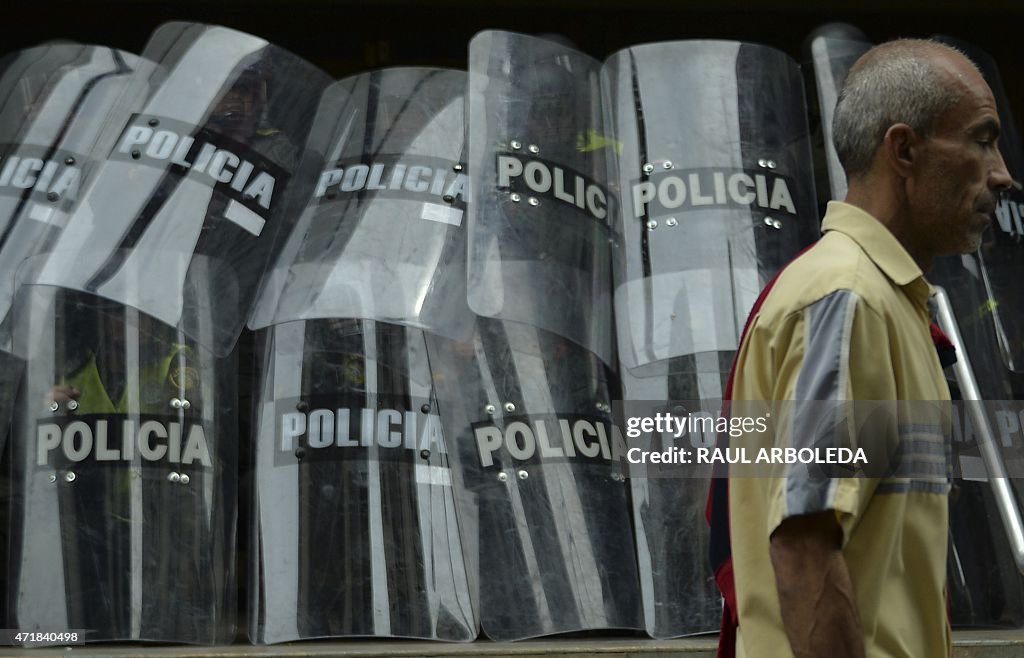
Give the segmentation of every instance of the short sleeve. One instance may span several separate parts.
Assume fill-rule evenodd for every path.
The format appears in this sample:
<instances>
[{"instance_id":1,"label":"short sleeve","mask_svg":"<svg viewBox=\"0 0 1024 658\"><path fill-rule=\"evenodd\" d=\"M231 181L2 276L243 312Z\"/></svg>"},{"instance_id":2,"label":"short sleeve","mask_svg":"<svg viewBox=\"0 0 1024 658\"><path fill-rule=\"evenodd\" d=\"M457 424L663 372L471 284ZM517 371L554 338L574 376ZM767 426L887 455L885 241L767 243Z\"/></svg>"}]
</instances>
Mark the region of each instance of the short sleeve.
<instances>
[{"instance_id":1,"label":"short sleeve","mask_svg":"<svg viewBox=\"0 0 1024 658\"><path fill-rule=\"evenodd\" d=\"M768 493L768 531L773 532L786 518L834 510L847 538L869 502L878 482L841 459L855 454L865 439L862 414L872 407L868 400L891 400L895 395L895 381L888 356L889 343L886 323L878 313L871 309L852 290L837 290L806 307L794 316L795 327L786 333L787 344L773 346L783 363L779 371L788 375L776 388L777 412L774 447L799 451L813 460L778 465ZM870 425L872 440L896 427L885 424L883 415Z\"/></svg>"}]
</instances>

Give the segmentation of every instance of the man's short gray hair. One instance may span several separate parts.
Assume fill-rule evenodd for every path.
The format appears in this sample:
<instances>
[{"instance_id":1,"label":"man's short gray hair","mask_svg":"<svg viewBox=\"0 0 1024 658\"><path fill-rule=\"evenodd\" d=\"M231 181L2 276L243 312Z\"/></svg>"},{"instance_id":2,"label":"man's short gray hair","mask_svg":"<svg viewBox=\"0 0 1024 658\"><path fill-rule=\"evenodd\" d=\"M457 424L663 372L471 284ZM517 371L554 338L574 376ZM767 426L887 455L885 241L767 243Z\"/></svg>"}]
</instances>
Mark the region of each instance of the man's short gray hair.
<instances>
[{"instance_id":1,"label":"man's short gray hair","mask_svg":"<svg viewBox=\"0 0 1024 658\"><path fill-rule=\"evenodd\" d=\"M840 92L833 119L833 139L837 154L848 178L853 178L867 173L887 130L894 124L905 123L921 136L928 136L934 131L943 115L963 98L963 90L957 85L950 84L948 77L936 67L933 57L937 52L947 51L963 57L962 53L951 47L935 41L914 39L900 39L875 46L858 61L851 70Z\"/></svg>"}]
</instances>

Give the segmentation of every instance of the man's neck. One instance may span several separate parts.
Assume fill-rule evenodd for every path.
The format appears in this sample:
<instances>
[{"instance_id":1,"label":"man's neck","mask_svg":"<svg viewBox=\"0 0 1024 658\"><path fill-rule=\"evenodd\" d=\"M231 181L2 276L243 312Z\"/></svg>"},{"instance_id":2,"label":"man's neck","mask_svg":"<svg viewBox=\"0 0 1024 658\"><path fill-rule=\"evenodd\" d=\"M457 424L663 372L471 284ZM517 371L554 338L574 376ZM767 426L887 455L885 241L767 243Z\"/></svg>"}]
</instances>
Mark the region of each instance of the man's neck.
<instances>
[{"instance_id":1,"label":"man's neck","mask_svg":"<svg viewBox=\"0 0 1024 658\"><path fill-rule=\"evenodd\" d=\"M887 228L900 243L923 272L928 272L932 267L933 254L925 252L917 247L918 242L911 232L911 224L905 210L905 204L900 202L900 192L893 183L878 181L868 176L855 181L850 181L845 202L861 209L871 215Z\"/></svg>"}]
</instances>

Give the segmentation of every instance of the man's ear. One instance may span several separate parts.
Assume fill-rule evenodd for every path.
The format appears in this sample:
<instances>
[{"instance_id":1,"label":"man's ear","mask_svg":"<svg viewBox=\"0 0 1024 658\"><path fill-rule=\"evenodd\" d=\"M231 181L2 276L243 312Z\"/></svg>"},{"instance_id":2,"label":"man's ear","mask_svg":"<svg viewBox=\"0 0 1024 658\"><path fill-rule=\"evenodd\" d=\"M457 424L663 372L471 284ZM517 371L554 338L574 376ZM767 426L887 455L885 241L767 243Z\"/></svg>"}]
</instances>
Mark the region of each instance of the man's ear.
<instances>
[{"instance_id":1,"label":"man's ear","mask_svg":"<svg viewBox=\"0 0 1024 658\"><path fill-rule=\"evenodd\" d=\"M919 139L917 135L909 125L902 123L898 123L889 127L884 136L880 149L880 154L889 167L901 177L906 178L910 177L916 164L916 156L918 151Z\"/></svg>"}]
</instances>

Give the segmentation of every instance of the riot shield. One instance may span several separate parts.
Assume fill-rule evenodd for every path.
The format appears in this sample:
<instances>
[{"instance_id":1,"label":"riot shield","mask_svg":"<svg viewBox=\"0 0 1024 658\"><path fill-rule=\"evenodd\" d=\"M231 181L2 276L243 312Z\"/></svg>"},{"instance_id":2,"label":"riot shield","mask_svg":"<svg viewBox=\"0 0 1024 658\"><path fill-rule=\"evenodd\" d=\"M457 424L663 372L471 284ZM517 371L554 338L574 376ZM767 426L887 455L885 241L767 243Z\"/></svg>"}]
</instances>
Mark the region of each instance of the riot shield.
<instances>
[{"instance_id":1,"label":"riot shield","mask_svg":"<svg viewBox=\"0 0 1024 658\"><path fill-rule=\"evenodd\" d=\"M48 250L73 209L87 164L86 154L96 150L100 128L113 103L118 99L129 77L141 63L136 56L113 49L68 43L53 43L9 54L0 61L0 453L5 446L23 373L23 360L11 353L9 312L13 294L16 268L25 258ZM2 497L4 588L6 592L6 558L9 479L4 475Z\"/></svg>"},{"instance_id":2,"label":"riot shield","mask_svg":"<svg viewBox=\"0 0 1024 658\"><path fill-rule=\"evenodd\" d=\"M108 48L66 43L41 46L10 54L0 61L0 372L0 447L6 437L21 373L21 360L9 353L10 329L8 318L17 266L27 257L46 251L67 220L76 199L86 161L85 155L93 150L103 121L140 61L133 55Z\"/></svg>"},{"instance_id":3,"label":"riot shield","mask_svg":"<svg viewBox=\"0 0 1024 658\"><path fill-rule=\"evenodd\" d=\"M598 61L554 41L504 32L490 31L477 34L470 43L469 160L475 210L469 229L469 299L471 308L481 316L525 323L565 337L598 355L607 365L615 364L612 338L609 229L616 202L607 185L608 166L617 147L606 135Z\"/></svg>"},{"instance_id":4,"label":"riot shield","mask_svg":"<svg viewBox=\"0 0 1024 658\"><path fill-rule=\"evenodd\" d=\"M611 400L615 397L611 372L594 354L560 336L520 323L481 319L472 341L456 342L428 335L428 346L441 417L451 448L449 455L461 485L457 490L459 519L483 631L494 640L513 640L568 632L607 629L638 629L642 627L638 577L624 468L625 445L617 427L611 421Z\"/></svg>"},{"instance_id":5,"label":"riot shield","mask_svg":"<svg viewBox=\"0 0 1024 658\"><path fill-rule=\"evenodd\" d=\"M621 144L618 167L622 204L616 227L615 306L624 400L720 401L745 319L761 288L776 271L819 234L802 85L797 65L781 52L747 43L695 41L639 46L614 54L605 65L617 142ZM708 532L703 518L708 482L699 478L651 478L645 464L631 467L632 498L647 631L657 638L716 630L722 607L707 560Z\"/></svg>"},{"instance_id":6,"label":"riot shield","mask_svg":"<svg viewBox=\"0 0 1024 658\"><path fill-rule=\"evenodd\" d=\"M265 643L328 637L374 636L470 641L478 635L457 520L446 438L441 430L425 342L426 331L455 337L472 332L472 317L466 304L463 153L465 73L432 69L393 69L362 74L336 83L324 96L312 136L326 149L327 163L304 213L267 281L249 322L261 339L250 588L250 640Z\"/></svg>"},{"instance_id":7,"label":"riot shield","mask_svg":"<svg viewBox=\"0 0 1024 658\"><path fill-rule=\"evenodd\" d=\"M844 200L847 190L846 177L835 150L832 128L832 120L839 92L850 68L856 60L870 48L871 44L863 41L825 36L818 36L811 41L811 63L814 74L814 89L817 99L823 139L822 144L825 154L825 162L828 173L828 190L818 188L818 193L826 199Z\"/></svg>"},{"instance_id":8,"label":"riot shield","mask_svg":"<svg viewBox=\"0 0 1024 658\"><path fill-rule=\"evenodd\" d=\"M73 260L51 260L36 270L34 283L78 290L122 302L195 336L212 337L195 324L203 314L185 306L180 290L200 285L198 269L178 267L195 255L211 256L221 263L225 284L236 280L239 294L217 301L212 348L219 356L228 353L245 323L262 276L295 214L287 207L290 198L305 199L300 187L313 185L309 177L294 176L320 95L330 82L326 74L302 60L258 38L225 28L172 22L156 30L143 55L157 66L132 77L122 102L109 114L104 130L114 146L91 179L71 220L55 242L54 250L78 254ZM150 274L139 281L130 276L140 268ZM206 266L203 276L215 272Z\"/></svg>"},{"instance_id":9,"label":"riot shield","mask_svg":"<svg viewBox=\"0 0 1024 658\"><path fill-rule=\"evenodd\" d=\"M338 82L325 93L313 133L329 164L319 174L310 202L271 271L249 324L254 329L293 320L320 318L364 318L416 327L453 338L467 338L472 330L472 317L466 305L464 214L466 206L467 178L463 161L465 74L447 70L406 68L372 72Z\"/></svg>"},{"instance_id":10,"label":"riot shield","mask_svg":"<svg viewBox=\"0 0 1024 658\"><path fill-rule=\"evenodd\" d=\"M951 622L956 626L1017 626L1024 622L1024 588L1015 568L989 482L962 476L962 460L958 457L950 502L950 535L948 570ZM1012 211L1013 197L1003 198L989 231L978 253L937 259L927 278L948 292L957 327L973 369L975 387L983 400L1009 400L1014 396L1002 356L1007 355L1006 324L998 315L1013 319L1012 303L998 304L991 285L993 270L985 258L1003 259L1004 264L1019 247L1007 237L999 223ZM872 44L820 36L811 43L815 79L823 127L826 127L829 171L832 198L846 197L846 179L831 142L831 125L838 93L850 67ZM994 91L1003 126L1011 126L1000 146L1011 174L1016 178L1019 173L1019 147L994 65L989 58L970 52ZM954 432L957 453L969 451L963 433ZM967 383L954 380L950 382L954 399L959 398ZM1019 266L1012 264L1000 270L1003 275ZM1018 508L1023 497L1016 493Z\"/></svg>"},{"instance_id":11,"label":"riot shield","mask_svg":"<svg viewBox=\"0 0 1024 658\"><path fill-rule=\"evenodd\" d=\"M157 30L145 52L154 67L136 72L105 122L98 143L112 144L80 193L78 204L48 253L32 258L20 268L15 307L15 353L26 359L26 385L11 441L15 531L12 535L11 614L16 628L80 628L90 641L135 640L210 643L229 641L234 634L234 558L238 468L236 370L231 350L249 312L263 271L289 221L289 195L302 196L303 177L293 176L320 94L330 81L324 73L259 39L223 28L171 23Z\"/></svg>"},{"instance_id":12,"label":"riot shield","mask_svg":"<svg viewBox=\"0 0 1024 658\"><path fill-rule=\"evenodd\" d=\"M598 629L636 629L641 626L635 554L631 535L628 494L620 466L622 443L610 424L610 366L615 363L611 335L609 223L616 204L607 182L607 169L617 147L606 135L597 61L554 41L503 32L482 32L470 42L469 143L472 201L469 208L469 301L480 318L472 342L433 341L431 354L445 428L463 485L458 491L460 516L484 633L501 640Z\"/></svg>"},{"instance_id":13,"label":"riot shield","mask_svg":"<svg viewBox=\"0 0 1024 658\"><path fill-rule=\"evenodd\" d=\"M14 335L15 347L26 356L26 378L11 440L12 514L9 602L12 628L78 630L86 641L141 640L205 643L227 642L233 638L235 595L233 588L237 448L233 359L218 359L198 341L134 309L87 294L44 286L25 286L19 294Z\"/></svg>"},{"instance_id":14,"label":"riot shield","mask_svg":"<svg viewBox=\"0 0 1024 658\"><path fill-rule=\"evenodd\" d=\"M86 155L107 146L97 143L103 124L115 102L119 100L132 74L145 65L134 55L108 48L62 43L37 47L9 55L0 65L0 150L0 273L0 327L5 327L12 296L15 271L25 258L47 250L66 223L79 194L83 172L88 166Z\"/></svg>"}]
</instances>

